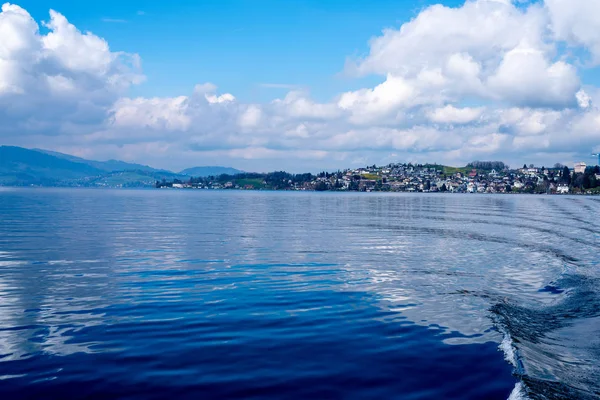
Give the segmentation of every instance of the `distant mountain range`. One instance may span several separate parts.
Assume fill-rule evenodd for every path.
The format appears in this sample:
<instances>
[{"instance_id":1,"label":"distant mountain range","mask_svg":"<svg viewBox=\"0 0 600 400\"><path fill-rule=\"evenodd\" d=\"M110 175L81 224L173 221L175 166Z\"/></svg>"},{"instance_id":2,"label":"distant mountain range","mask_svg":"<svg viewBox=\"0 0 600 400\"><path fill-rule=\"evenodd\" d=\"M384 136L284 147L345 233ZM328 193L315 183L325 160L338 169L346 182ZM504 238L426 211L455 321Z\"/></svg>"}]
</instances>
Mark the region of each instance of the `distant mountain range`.
<instances>
[{"instance_id":1,"label":"distant mountain range","mask_svg":"<svg viewBox=\"0 0 600 400\"><path fill-rule=\"evenodd\" d=\"M172 173L170 171L162 170L158 170L148 166L139 164L125 162L116 160L100 161L89 160L66 154L40 149L33 149L33 151L41 152L53 156L78 163L86 164L93 167L107 172L129 170L135 170L149 172L155 172L159 171Z\"/></svg>"},{"instance_id":2,"label":"distant mountain range","mask_svg":"<svg viewBox=\"0 0 600 400\"><path fill-rule=\"evenodd\" d=\"M233 175L245 172L234 168L227 167L213 166L207 166L205 167L195 167L186 169L180 172L180 174L188 176L199 177L217 176L226 174L229 175Z\"/></svg>"},{"instance_id":3,"label":"distant mountain range","mask_svg":"<svg viewBox=\"0 0 600 400\"><path fill-rule=\"evenodd\" d=\"M100 187L138 187L153 186L156 180L188 180L191 176L198 177L226 174L235 174L243 171L225 167L196 167L187 169L177 173L166 170L157 169L144 165L115 160L103 161L89 160L66 154L40 149L28 149L11 146L0 146L0 186L77 186Z\"/></svg>"}]
</instances>

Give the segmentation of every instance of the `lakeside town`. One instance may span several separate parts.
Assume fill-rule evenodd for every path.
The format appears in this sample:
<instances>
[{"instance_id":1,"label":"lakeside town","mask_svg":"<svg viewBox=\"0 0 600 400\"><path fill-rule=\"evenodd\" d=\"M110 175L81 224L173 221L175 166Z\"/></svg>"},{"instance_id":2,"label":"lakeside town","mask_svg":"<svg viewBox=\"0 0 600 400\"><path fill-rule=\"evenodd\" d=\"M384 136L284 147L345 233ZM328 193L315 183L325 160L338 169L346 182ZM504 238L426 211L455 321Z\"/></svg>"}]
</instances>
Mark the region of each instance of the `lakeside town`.
<instances>
[{"instance_id":1,"label":"lakeside town","mask_svg":"<svg viewBox=\"0 0 600 400\"><path fill-rule=\"evenodd\" d=\"M197 189L279 190L322 191L347 191L370 192L375 191L400 192L495 193L566 194L600 194L600 166L589 166L582 162L577 163L571 168L560 163L548 168L543 166L525 165L521 168L512 169L502 162L494 161L475 161L464 167L458 168L434 164L393 163L383 166L374 165L361 168L332 172L293 174L285 172L257 173L245 173L194 178L184 181L176 179L172 181L156 181L156 188Z\"/></svg>"}]
</instances>

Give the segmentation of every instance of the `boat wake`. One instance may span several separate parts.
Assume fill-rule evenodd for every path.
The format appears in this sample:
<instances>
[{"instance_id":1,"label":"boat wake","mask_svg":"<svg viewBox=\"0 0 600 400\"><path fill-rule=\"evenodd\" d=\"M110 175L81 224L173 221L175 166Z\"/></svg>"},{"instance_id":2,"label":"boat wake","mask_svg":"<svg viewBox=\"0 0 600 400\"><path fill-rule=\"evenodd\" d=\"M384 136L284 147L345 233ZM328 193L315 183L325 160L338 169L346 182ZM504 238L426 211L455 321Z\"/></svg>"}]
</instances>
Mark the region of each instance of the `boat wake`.
<instances>
[{"instance_id":1,"label":"boat wake","mask_svg":"<svg viewBox=\"0 0 600 400\"><path fill-rule=\"evenodd\" d=\"M514 366L514 373L520 380L508 399L552 400L557 399L600 399L600 317L600 297L597 289L600 285L600 279L587 277L580 275L564 275L553 287L557 290L565 290L561 301L550 306L537 308L530 308L515 304L505 300L494 305L491 310L495 324L504 335L504 339L499 347L504 352L506 360Z\"/></svg>"}]
</instances>

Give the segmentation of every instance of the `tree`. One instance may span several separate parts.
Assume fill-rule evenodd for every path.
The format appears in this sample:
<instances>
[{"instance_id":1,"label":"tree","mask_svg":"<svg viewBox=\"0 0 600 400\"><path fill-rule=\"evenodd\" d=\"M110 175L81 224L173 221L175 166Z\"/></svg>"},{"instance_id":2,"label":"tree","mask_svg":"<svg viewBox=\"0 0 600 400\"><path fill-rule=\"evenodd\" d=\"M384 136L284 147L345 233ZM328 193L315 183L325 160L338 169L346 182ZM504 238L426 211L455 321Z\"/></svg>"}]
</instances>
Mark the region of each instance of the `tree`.
<instances>
[{"instance_id":1,"label":"tree","mask_svg":"<svg viewBox=\"0 0 600 400\"><path fill-rule=\"evenodd\" d=\"M570 171L568 167L564 165L561 177L562 182L568 185L572 184L571 183L571 180Z\"/></svg>"},{"instance_id":2,"label":"tree","mask_svg":"<svg viewBox=\"0 0 600 400\"><path fill-rule=\"evenodd\" d=\"M578 173L574 173L572 178L571 181L571 186L578 188L583 188L584 184L584 176L585 174Z\"/></svg>"},{"instance_id":3,"label":"tree","mask_svg":"<svg viewBox=\"0 0 600 400\"><path fill-rule=\"evenodd\" d=\"M466 165L468 168L475 169L487 170L489 171L493 169L499 171L501 171L507 169L508 167L507 165L500 161L474 161Z\"/></svg>"},{"instance_id":4,"label":"tree","mask_svg":"<svg viewBox=\"0 0 600 400\"><path fill-rule=\"evenodd\" d=\"M584 189L588 189L592 187L591 184L591 175L586 173L584 173L582 179L582 186Z\"/></svg>"},{"instance_id":5,"label":"tree","mask_svg":"<svg viewBox=\"0 0 600 400\"><path fill-rule=\"evenodd\" d=\"M315 191L326 191L328 190L328 186L326 182L322 181L319 181L315 186Z\"/></svg>"},{"instance_id":6,"label":"tree","mask_svg":"<svg viewBox=\"0 0 600 400\"><path fill-rule=\"evenodd\" d=\"M527 169L527 165L525 163L523 166L523 169Z\"/></svg>"}]
</instances>

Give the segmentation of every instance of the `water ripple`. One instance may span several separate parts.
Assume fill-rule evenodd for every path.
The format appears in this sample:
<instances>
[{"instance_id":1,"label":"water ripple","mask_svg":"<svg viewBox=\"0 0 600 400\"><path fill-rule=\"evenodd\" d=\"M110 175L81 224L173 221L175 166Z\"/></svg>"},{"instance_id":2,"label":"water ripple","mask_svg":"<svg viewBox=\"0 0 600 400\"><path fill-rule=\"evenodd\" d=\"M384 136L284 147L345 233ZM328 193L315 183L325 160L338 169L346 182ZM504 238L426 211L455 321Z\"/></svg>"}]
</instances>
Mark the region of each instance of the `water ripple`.
<instances>
[{"instance_id":1,"label":"water ripple","mask_svg":"<svg viewBox=\"0 0 600 400\"><path fill-rule=\"evenodd\" d=\"M599 209L597 198L572 197L349 194L121 190L43 190L17 189L0 191L0 393L7 398L246 398L368 398L521 399L598 398L600 343L599 261L600 227L594 217Z\"/></svg>"}]
</instances>

